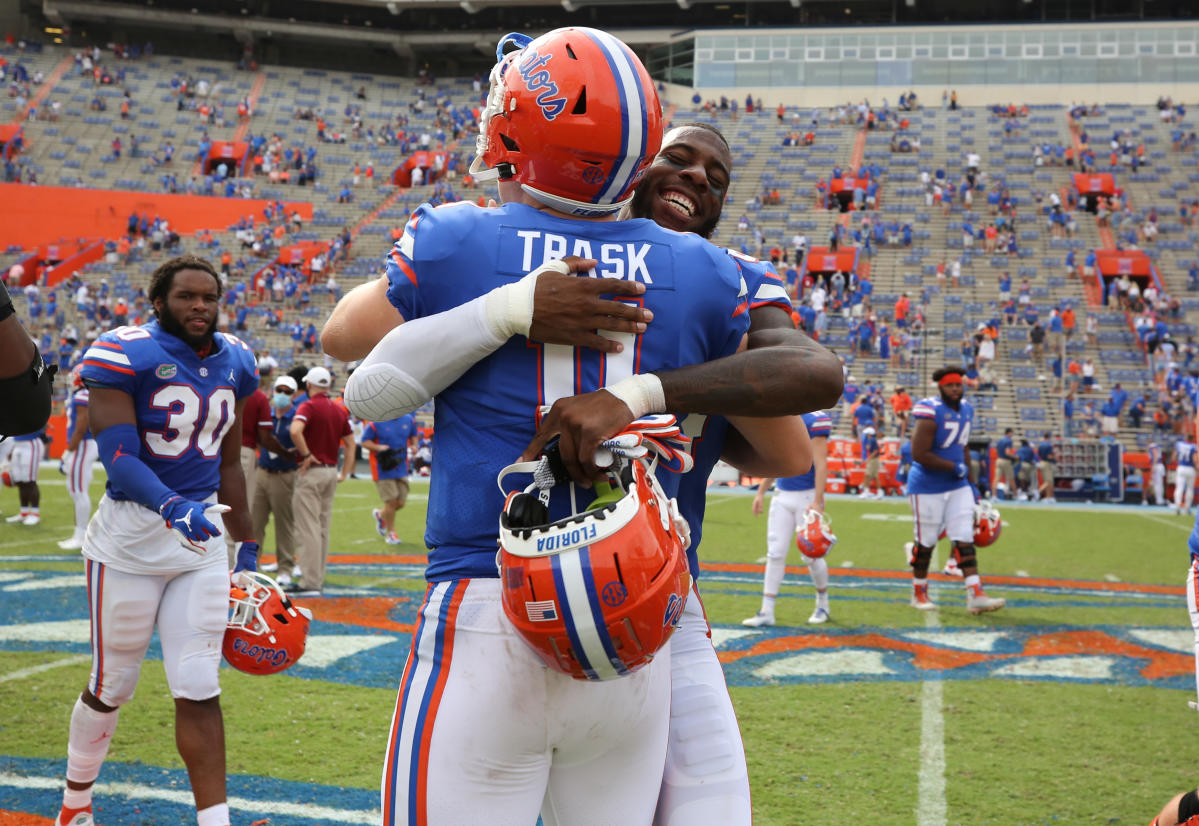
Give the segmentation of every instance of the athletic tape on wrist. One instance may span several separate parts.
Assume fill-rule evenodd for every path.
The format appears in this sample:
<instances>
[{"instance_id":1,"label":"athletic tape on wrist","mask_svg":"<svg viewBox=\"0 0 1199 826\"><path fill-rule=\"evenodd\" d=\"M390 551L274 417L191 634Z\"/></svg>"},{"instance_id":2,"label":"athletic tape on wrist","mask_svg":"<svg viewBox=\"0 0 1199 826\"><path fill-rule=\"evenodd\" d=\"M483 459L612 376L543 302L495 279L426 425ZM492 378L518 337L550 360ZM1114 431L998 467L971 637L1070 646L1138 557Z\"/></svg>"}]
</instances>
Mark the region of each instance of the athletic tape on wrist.
<instances>
[{"instance_id":1,"label":"athletic tape on wrist","mask_svg":"<svg viewBox=\"0 0 1199 826\"><path fill-rule=\"evenodd\" d=\"M486 313L487 319L497 337L505 340L513 335L529 336L534 313L534 297L537 280L541 273L551 271L566 275L570 275L570 268L564 261L554 260L547 263L513 283L496 289L487 294Z\"/></svg>"},{"instance_id":2,"label":"athletic tape on wrist","mask_svg":"<svg viewBox=\"0 0 1199 826\"><path fill-rule=\"evenodd\" d=\"M663 387L660 379L653 373L633 375L605 388L609 392L627 405L635 419L653 413L665 412L666 407Z\"/></svg>"}]
</instances>

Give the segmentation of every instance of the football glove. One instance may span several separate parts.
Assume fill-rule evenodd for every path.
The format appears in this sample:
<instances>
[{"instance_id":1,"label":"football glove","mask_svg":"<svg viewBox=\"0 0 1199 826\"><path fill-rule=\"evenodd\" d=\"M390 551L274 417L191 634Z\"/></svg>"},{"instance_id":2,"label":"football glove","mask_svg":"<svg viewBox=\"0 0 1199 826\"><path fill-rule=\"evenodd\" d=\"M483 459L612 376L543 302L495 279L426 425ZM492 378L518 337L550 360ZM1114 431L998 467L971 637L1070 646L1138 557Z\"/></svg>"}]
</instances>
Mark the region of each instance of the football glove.
<instances>
[{"instance_id":1,"label":"football glove","mask_svg":"<svg viewBox=\"0 0 1199 826\"><path fill-rule=\"evenodd\" d=\"M236 562L232 573L237 573L243 571L256 571L256 562L259 549L259 544L255 541L243 541L235 543Z\"/></svg>"},{"instance_id":2,"label":"football glove","mask_svg":"<svg viewBox=\"0 0 1199 826\"><path fill-rule=\"evenodd\" d=\"M222 530L209 519L230 510L229 506L218 504L208 505L204 503L185 499L175 493L165 500L158 509L167 526L175 532L182 547L195 553L202 554L206 552L205 540L221 535Z\"/></svg>"}]
</instances>

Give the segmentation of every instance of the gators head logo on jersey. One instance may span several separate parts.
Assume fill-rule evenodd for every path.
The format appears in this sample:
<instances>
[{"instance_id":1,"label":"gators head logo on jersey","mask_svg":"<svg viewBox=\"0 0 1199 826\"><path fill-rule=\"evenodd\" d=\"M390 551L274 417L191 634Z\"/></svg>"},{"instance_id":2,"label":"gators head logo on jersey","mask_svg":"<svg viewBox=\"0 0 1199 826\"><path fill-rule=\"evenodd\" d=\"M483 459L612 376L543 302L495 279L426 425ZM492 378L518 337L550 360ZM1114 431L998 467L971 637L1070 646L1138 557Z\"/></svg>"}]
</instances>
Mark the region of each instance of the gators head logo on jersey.
<instances>
[{"instance_id":1,"label":"gators head logo on jersey","mask_svg":"<svg viewBox=\"0 0 1199 826\"><path fill-rule=\"evenodd\" d=\"M177 375L177 366L173 364L160 364L155 371L155 375L159 378L165 380L173 378Z\"/></svg>"}]
</instances>

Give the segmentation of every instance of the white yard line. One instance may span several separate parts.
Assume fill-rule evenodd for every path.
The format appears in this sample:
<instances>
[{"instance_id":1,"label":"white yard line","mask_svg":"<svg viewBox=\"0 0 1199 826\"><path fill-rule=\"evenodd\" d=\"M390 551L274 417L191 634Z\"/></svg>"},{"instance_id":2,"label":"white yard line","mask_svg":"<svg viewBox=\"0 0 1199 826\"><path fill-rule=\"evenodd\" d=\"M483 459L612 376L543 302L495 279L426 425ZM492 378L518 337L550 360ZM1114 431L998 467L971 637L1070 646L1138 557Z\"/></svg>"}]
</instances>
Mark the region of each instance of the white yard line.
<instances>
[{"instance_id":1,"label":"white yard line","mask_svg":"<svg viewBox=\"0 0 1199 826\"><path fill-rule=\"evenodd\" d=\"M1165 524L1183 531L1189 534L1192 530L1193 526L1193 522L1180 523L1179 521L1157 516L1150 513L1139 512L1142 517L1161 524Z\"/></svg>"},{"instance_id":2,"label":"white yard line","mask_svg":"<svg viewBox=\"0 0 1199 826\"><path fill-rule=\"evenodd\" d=\"M0 683L24 679L31 676L51 670L90 661L91 657L87 655L76 655L6 673L0 675Z\"/></svg>"},{"instance_id":3,"label":"white yard line","mask_svg":"<svg viewBox=\"0 0 1199 826\"><path fill-rule=\"evenodd\" d=\"M915 812L917 826L946 826L947 820L943 705L943 680L927 680L922 682L920 765L918 776L918 800ZM925 612L925 624L927 628L940 628L939 609Z\"/></svg>"},{"instance_id":4,"label":"white yard line","mask_svg":"<svg viewBox=\"0 0 1199 826\"><path fill-rule=\"evenodd\" d=\"M381 816L378 811L345 810L331 807L296 803L289 801L230 797L228 801L229 808L234 811L262 812L267 811L274 815L313 819L323 819L345 824L376 824ZM99 782L94 786L96 795L109 795L125 797L134 800L162 800L187 806L194 804L191 791L165 789L137 783L119 782ZM0 787L48 790L61 789L61 777L22 776L0 771Z\"/></svg>"}]
</instances>

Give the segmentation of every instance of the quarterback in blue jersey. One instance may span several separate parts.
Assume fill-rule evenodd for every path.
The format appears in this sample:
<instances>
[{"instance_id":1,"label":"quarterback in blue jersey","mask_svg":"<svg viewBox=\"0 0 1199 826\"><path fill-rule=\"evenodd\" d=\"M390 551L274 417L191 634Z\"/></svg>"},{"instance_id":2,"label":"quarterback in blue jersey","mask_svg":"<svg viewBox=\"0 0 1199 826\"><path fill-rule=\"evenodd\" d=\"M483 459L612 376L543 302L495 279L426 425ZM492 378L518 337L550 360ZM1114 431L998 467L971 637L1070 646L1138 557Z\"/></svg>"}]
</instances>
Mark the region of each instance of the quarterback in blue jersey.
<instances>
[{"instance_id":1,"label":"quarterback in blue jersey","mask_svg":"<svg viewBox=\"0 0 1199 826\"><path fill-rule=\"evenodd\" d=\"M937 607L929 598L927 576L934 548L942 532L947 534L965 579L968 612L975 614L997 610L1005 605L1005 599L990 597L984 593L978 572L974 536L974 494L967 446L973 417L973 408L964 398L962 368L948 367L937 370L932 376L939 389L939 397L922 398L912 410L916 425L912 440L912 464L907 487L914 517L913 580L912 606L922 610L932 610Z\"/></svg>"},{"instance_id":2,"label":"quarterback in blue jersey","mask_svg":"<svg viewBox=\"0 0 1199 826\"><path fill-rule=\"evenodd\" d=\"M765 571L762 605L757 614L743 621L744 625L755 627L775 624L775 604L785 571L786 559L797 532L804 524L807 512L824 513L824 496L828 475L827 442L833 425L826 412L804 413L803 418L812 446L813 466L805 474L777 479L765 478L760 484L752 505L754 516L761 515L765 492L775 483L778 492L770 499L767 532L767 559ZM806 556L800 549L804 564L808 566L816 592L816 606L808 620L809 624L822 624L830 620L828 593L829 577L827 560L822 552L818 557Z\"/></svg>"},{"instance_id":3,"label":"quarterback in blue jersey","mask_svg":"<svg viewBox=\"0 0 1199 826\"><path fill-rule=\"evenodd\" d=\"M90 425L108 476L105 492L83 540L91 618L93 665L88 684L72 711L64 798L57 826L92 826L91 796L122 706L132 697L152 634L158 631L168 685L175 703L176 744L190 776L199 826L226 826L230 823L225 788L225 755L218 672L231 592L222 529L241 539L252 536L240 463L241 415L245 400L257 387L257 370L251 350L235 337L215 332L222 286L214 267L203 259L183 255L161 264L152 276L148 293L156 318L141 327L121 327L102 335L85 353L81 375L89 390ZM237 569L254 569L257 544L238 542Z\"/></svg>"},{"instance_id":4,"label":"quarterback in blue jersey","mask_svg":"<svg viewBox=\"0 0 1199 826\"><path fill-rule=\"evenodd\" d=\"M679 480L678 505L693 530L688 556L694 579L700 575L695 551L700 541L708 475L720 457L755 475L787 474L788 451L775 450L772 440L762 440L758 452L723 416L702 414L719 411L760 415L782 415L834 403L840 393L842 373L836 357L793 328L787 296L778 294L777 278L768 263L734 256L748 287L750 326L747 351L717 362L658 372L670 411L697 411L683 422L684 430L693 437L695 468ZM672 694L686 697L690 714L671 714L671 741L655 823L733 826L750 823L748 775L736 719L697 593L687 601L682 621L671 642ZM706 124L690 124L666 133L662 148L639 186L631 207L634 217L651 218L664 227L708 236L719 219L732 165L731 152L720 133ZM594 335L599 315L605 328L616 329L631 305L597 298L597 294L627 295L631 282L608 279L564 277L553 271L539 276L530 337L549 343L583 344L611 351L614 341ZM382 297L389 284L385 278L356 289L339 304L321 336L325 350L345 360L363 357L362 343L373 344L402 319ZM560 419L584 430L589 422L613 422L615 430L629 421L629 408L615 399L625 418L611 418L604 392L558 401L555 412L573 404ZM691 740L689 730L701 728L708 747L719 749L721 760L693 761L681 744ZM647 314L628 317L630 323L651 321Z\"/></svg>"},{"instance_id":5,"label":"quarterback in blue jersey","mask_svg":"<svg viewBox=\"0 0 1199 826\"><path fill-rule=\"evenodd\" d=\"M632 675L582 690L538 665L530 671L528 650L472 618L496 612L495 523L502 501L492 492L495 473L530 441L535 407L563 396L604 387L624 408L624 419L600 439L661 404L662 387L640 371L667 369L734 353L746 329L747 300L735 262L696 237L671 233L643 220L616 225L576 217L614 216L625 200L612 200L604 173L556 183L518 155L519 147L552 155L556 145L517 125L547 115L542 104L524 97L535 84L560 123L538 127L567 138L584 116L582 109L560 110L582 90L575 73L588 73L586 118L593 125L569 138L577 145L603 146L611 123L630 122L647 140L642 148L620 150L628 159L657 148L656 130L643 127L653 84L646 79L628 87L646 99L602 95L608 72L626 65L641 75L622 47L603 34L576 29L541 37L494 78L485 130L491 142L480 154L487 165L500 170L502 209L484 211L461 205L418 211L390 259L388 296L406 321L384 339L375 353L387 352L386 362L367 360L355 373L346 395L352 406L368 400L357 393L385 375L389 391L407 382L413 401L433 390L437 395L435 440L439 466L431 496L427 542L434 547L427 576L434 581L401 692L384 777L385 822L524 822L544 800L546 817L558 822L586 821L585 810L640 822L651 821L665 758L669 667L665 655ZM530 320L542 292L524 274L571 254L594 262L595 276L637 281L654 324L616 331L613 347L591 353L553 344L529 345L538 336ZM424 349L458 372L448 380L403 355L402 337L436 314L440 325L420 330ZM529 730L539 730L560 714L573 723L551 734L552 757L531 749L524 758L513 753ZM461 341L447 341L436 331L457 311L482 313L479 321L451 326L456 339L480 338L477 349L464 351ZM574 740L593 719L602 719L603 741L578 763ZM528 715L511 713L523 706L530 684L553 689ZM454 668L438 669L434 647L453 644ZM496 730L495 719L507 720L483 752L476 746L479 727ZM470 689L482 673L494 690L496 706ZM435 723L419 702L428 690L440 697ZM564 37L577 57L572 64L545 61L564 47ZM461 301L499 284L495 302ZM411 366L407 378L375 369L383 363ZM513 308L525 321L491 325ZM610 62L594 60L596 43L607 48ZM503 104L510 96L521 100L507 117ZM508 159L495 160L501 134ZM592 779L570 789L579 770ZM623 161L610 168L637 171ZM415 789L409 777L425 778ZM490 768L482 780L480 760ZM463 785L463 775L481 780ZM495 272L470 275L481 267Z\"/></svg>"}]
</instances>

